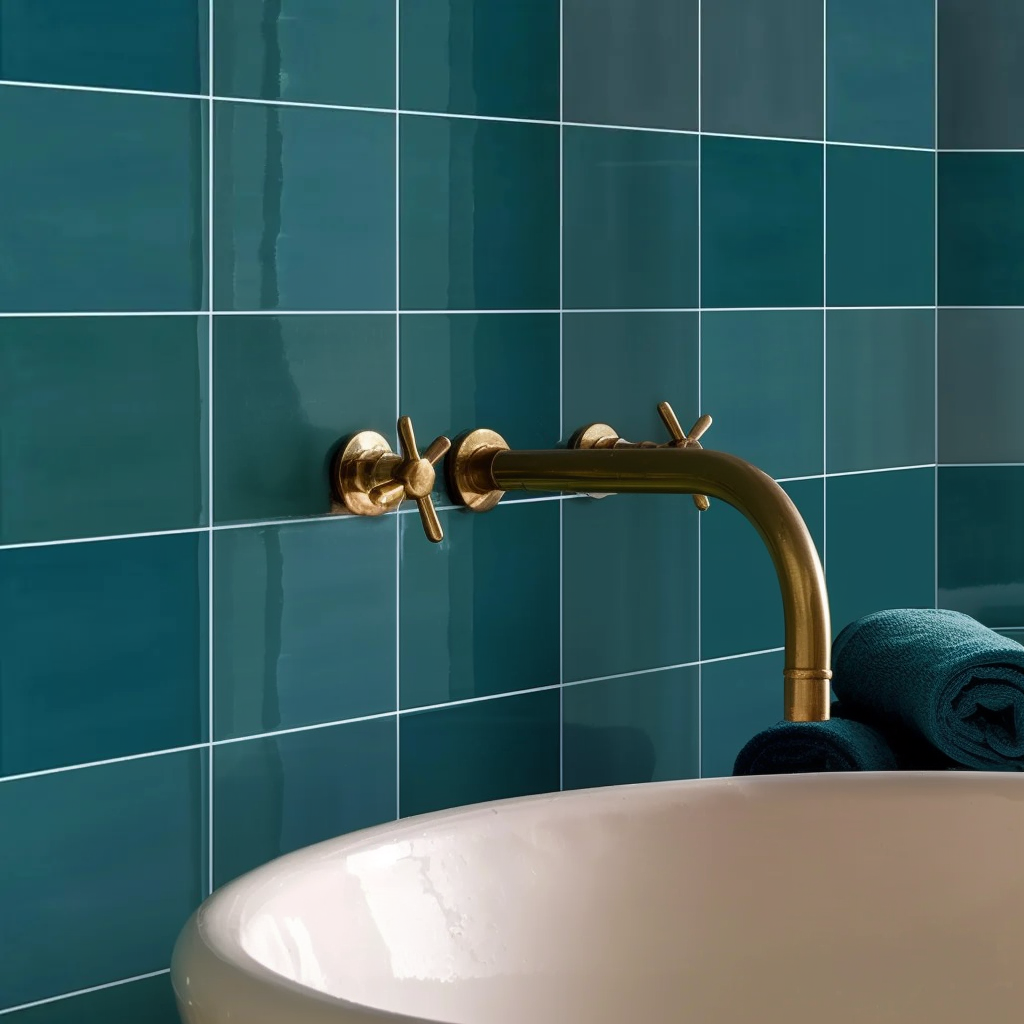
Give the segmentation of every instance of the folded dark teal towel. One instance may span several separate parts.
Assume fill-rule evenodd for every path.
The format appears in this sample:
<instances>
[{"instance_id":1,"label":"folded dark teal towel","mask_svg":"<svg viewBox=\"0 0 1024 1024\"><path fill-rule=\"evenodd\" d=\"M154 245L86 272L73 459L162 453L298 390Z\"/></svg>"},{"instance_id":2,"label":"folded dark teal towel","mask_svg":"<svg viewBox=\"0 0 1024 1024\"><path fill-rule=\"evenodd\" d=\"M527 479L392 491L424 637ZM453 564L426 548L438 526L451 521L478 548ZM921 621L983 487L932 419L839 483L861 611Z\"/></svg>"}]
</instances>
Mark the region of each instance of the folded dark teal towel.
<instances>
[{"instance_id":1,"label":"folded dark teal towel","mask_svg":"<svg viewBox=\"0 0 1024 1024\"><path fill-rule=\"evenodd\" d=\"M757 734L745 745L736 758L733 776L822 772L869 771L892 771L899 767L896 756L884 737L876 730L859 722L836 716L838 708L833 704L832 718L826 722L802 723L782 722Z\"/></svg>"},{"instance_id":2,"label":"folded dark teal towel","mask_svg":"<svg viewBox=\"0 0 1024 1024\"><path fill-rule=\"evenodd\" d=\"M960 765L974 768L1024 771L1024 646L1002 636L964 614L948 610L908 609L883 611L866 616L846 627L833 644L833 689L847 715L883 731L895 748L907 743L927 744Z\"/></svg>"}]
</instances>

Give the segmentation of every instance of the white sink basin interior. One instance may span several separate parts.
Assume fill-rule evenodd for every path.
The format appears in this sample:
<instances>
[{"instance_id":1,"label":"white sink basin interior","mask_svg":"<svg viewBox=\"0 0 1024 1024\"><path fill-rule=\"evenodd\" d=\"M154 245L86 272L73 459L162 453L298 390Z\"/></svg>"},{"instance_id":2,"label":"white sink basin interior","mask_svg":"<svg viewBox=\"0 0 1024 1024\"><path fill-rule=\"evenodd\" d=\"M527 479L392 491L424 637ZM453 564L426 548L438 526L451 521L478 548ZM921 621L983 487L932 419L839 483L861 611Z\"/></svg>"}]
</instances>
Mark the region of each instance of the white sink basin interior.
<instances>
[{"instance_id":1,"label":"white sink basin interior","mask_svg":"<svg viewBox=\"0 0 1024 1024\"><path fill-rule=\"evenodd\" d=\"M172 976L188 1024L324 1024L328 1022L413 1020L454 1024L628 1024L776 1022L789 1024L1019 1020L1024 988L1024 778L1016 774L945 773L807 775L692 781L594 790L515 800L410 819L308 848L264 866L215 893L190 921L176 947Z\"/></svg>"}]
</instances>

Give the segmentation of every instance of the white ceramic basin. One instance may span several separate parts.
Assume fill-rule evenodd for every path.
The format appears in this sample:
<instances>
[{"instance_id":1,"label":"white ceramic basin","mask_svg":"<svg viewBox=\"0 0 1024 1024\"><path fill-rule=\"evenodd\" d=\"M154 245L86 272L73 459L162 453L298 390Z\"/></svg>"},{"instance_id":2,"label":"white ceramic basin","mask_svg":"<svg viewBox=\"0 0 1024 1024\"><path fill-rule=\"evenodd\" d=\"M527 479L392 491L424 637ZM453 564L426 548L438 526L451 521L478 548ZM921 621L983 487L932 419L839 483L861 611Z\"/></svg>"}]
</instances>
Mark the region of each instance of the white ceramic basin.
<instances>
[{"instance_id":1,"label":"white ceramic basin","mask_svg":"<svg viewBox=\"0 0 1024 1024\"><path fill-rule=\"evenodd\" d=\"M475 1024L720 1024L752 1021L801 1024L1010 1022L1020 1020L1024 1003L1024 776L949 772L910 774L835 774L708 780L594 790L518 800L425 816L326 842L272 862L220 890L193 916L176 947L172 975L184 1019L191 1024L322 1024L357 1021L418 1021Z\"/></svg>"}]
</instances>

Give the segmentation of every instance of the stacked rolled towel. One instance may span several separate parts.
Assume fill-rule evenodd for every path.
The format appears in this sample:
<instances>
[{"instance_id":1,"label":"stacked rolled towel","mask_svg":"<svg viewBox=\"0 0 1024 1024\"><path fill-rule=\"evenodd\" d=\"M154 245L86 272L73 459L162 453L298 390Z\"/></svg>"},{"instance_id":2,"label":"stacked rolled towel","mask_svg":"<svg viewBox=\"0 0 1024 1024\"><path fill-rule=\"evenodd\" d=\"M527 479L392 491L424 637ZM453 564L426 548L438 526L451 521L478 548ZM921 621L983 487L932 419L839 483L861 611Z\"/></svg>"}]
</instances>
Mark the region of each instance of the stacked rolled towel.
<instances>
[{"instance_id":1,"label":"stacked rolled towel","mask_svg":"<svg viewBox=\"0 0 1024 1024\"><path fill-rule=\"evenodd\" d=\"M959 612L927 609L897 609L869 614L846 627L833 644L833 690L840 703L833 706L833 719L826 723L781 723L755 736L737 756L734 775L829 771L858 771L953 767L1024 771L1024 648Z\"/></svg>"},{"instance_id":2,"label":"stacked rolled towel","mask_svg":"<svg viewBox=\"0 0 1024 1024\"><path fill-rule=\"evenodd\" d=\"M884 732L893 745L929 747L962 766L978 769L1024 771L1024 646L998 634L964 614L948 610L912 609L883 611L869 615L847 626L833 644L833 689L847 715Z\"/></svg>"}]
</instances>

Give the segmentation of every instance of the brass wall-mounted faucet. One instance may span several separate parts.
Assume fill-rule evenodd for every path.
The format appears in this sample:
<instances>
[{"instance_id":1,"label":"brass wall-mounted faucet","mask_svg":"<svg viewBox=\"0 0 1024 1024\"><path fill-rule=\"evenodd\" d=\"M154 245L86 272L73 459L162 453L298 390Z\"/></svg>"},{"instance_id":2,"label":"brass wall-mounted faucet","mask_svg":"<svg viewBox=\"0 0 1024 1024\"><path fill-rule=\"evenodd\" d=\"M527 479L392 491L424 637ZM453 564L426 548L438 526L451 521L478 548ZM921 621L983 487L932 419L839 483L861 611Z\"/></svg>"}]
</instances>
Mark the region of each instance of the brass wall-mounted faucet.
<instances>
[{"instance_id":1,"label":"brass wall-mounted faucet","mask_svg":"<svg viewBox=\"0 0 1024 1024\"><path fill-rule=\"evenodd\" d=\"M784 713L789 721L825 721L830 717L830 616L824 576L813 540L797 508L780 485L754 465L727 453L703 449L698 440L711 424L711 417L702 415L687 436L667 402L658 407L672 438L667 444L625 442L608 424L593 424L575 432L567 449L514 452L500 435L488 429L475 429L457 439L446 462L449 494L472 511L483 512L495 507L508 490L586 493L594 496L618 493L691 493L699 510L708 509L708 495L732 505L756 527L770 554L779 580L785 620ZM448 438L438 438L420 460L406 417L400 425L406 459L393 454L381 436L366 431L351 438L336 460L331 482L335 493L349 512L375 515L394 507L407 495L417 499L429 538L440 541L442 533L428 495L435 479L433 465L449 448Z\"/></svg>"}]
</instances>

